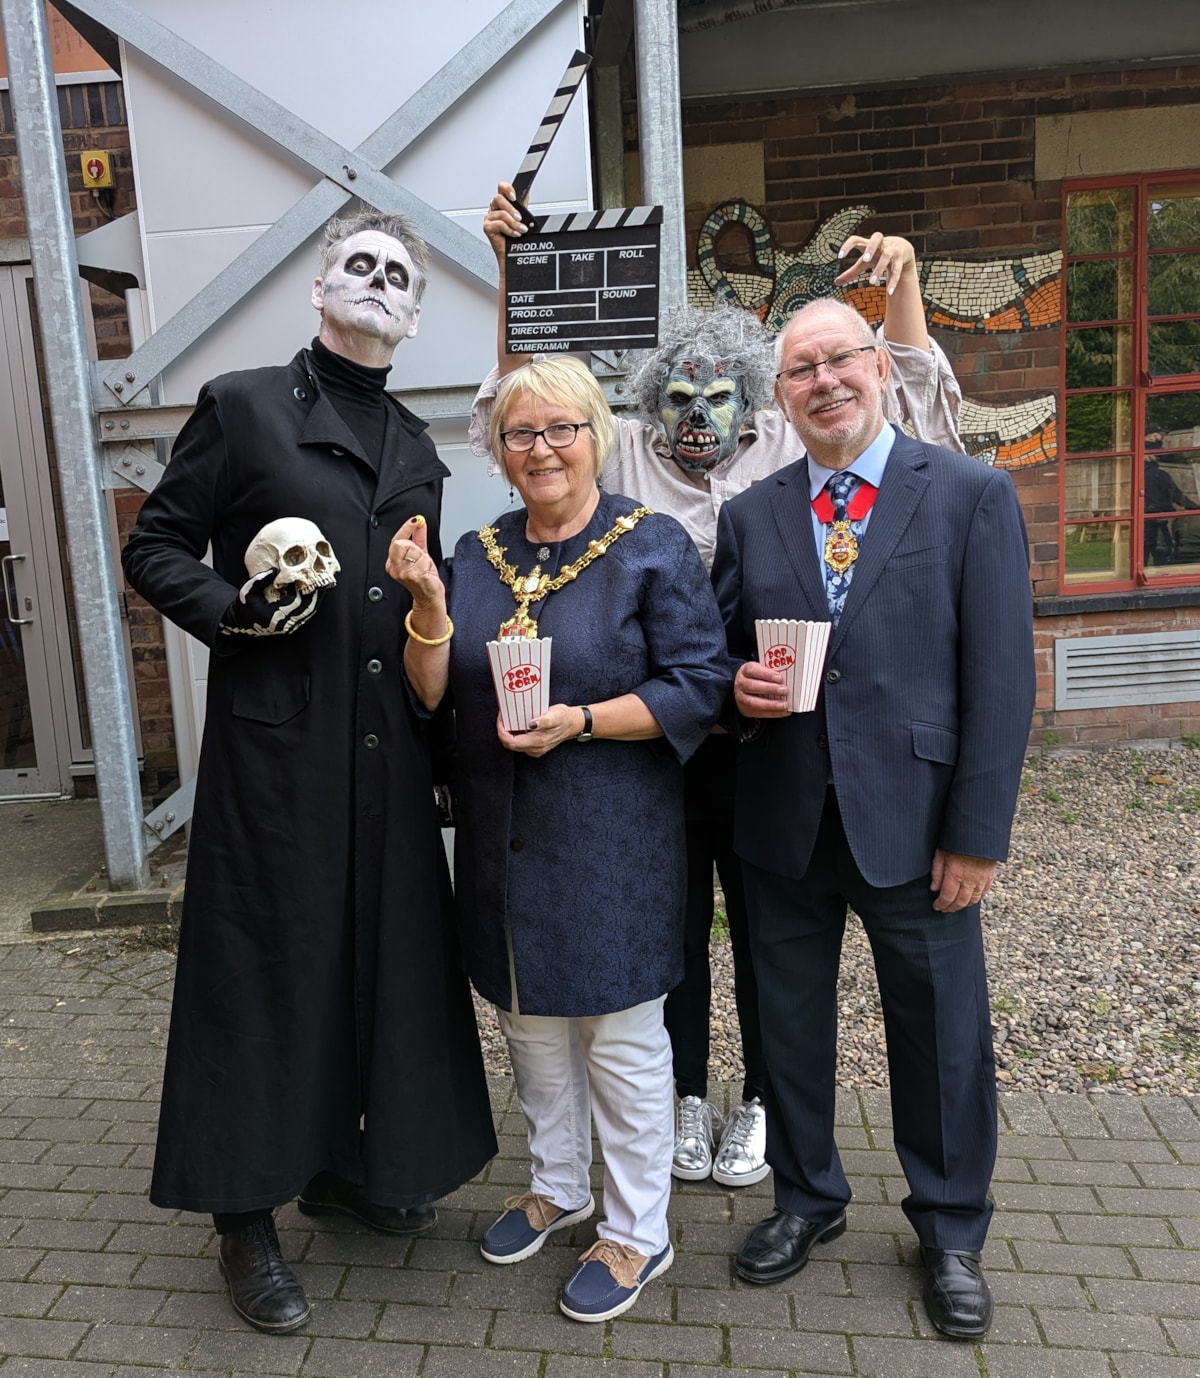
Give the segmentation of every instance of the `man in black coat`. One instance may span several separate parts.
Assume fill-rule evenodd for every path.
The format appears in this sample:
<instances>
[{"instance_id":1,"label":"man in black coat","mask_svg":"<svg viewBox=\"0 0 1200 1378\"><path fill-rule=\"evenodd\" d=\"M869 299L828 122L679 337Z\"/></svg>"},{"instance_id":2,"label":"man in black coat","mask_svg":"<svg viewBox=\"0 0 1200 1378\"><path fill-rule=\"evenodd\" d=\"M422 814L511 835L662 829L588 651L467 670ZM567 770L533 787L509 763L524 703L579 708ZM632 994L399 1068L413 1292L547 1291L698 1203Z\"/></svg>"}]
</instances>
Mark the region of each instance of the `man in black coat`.
<instances>
[{"instance_id":1,"label":"man in black coat","mask_svg":"<svg viewBox=\"0 0 1200 1378\"><path fill-rule=\"evenodd\" d=\"M432 1203L478 1172L496 1149L472 1004L455 943L425 722L400 677L409 595L384 573L390 537L406 520L424 517L435 559L444 468L422 422L384 392L393 351L416 333L429 250L403 219L367 210L328 226L312 302L321 317L318 337L287 365L224 375L205 385L160 483L147 499L123 556L128 581L156 608L211 649L208 696L151 1199L162 1207L212 1213L220 1237L219 1260L236 1311L256 1329L283 1334L302 1326L311 1312L302 1287L280 1253L272 1212L295 1196L304 1214L342 1213L392 1235L420 1234L436 1222ZM340 565L334 587L274 588L274 573L248 585L243 557L261 527L286 516L315 522Z\"/></svg>"},{"instance_id":2,"label":"man in black coat","mask_svg":"<svg viewBox=\"0 0 1200 1378\"><path fill-rule=\"evenodd\" d=\"M734 683L735 706L752 724L739 754L734 842L743 864L767 1070L767 1158L774 1171L775 1211L750 1232L735 1260L737 1274L749 1283L776 1283L803 1268L813 1247L844 1232L850 1191L834 1141L838 967L848 905L860 917L873 951L887 1037L895 1145L910 1189L901 1205L923 1248L926 1308L935 1327L954 1338L980 1338L989 1328L993 1302L979 1262L992 1210L988 1190L996 1149L996 1092L979 904L1007 850L1033 705L1034 673L1027 544L1020 506L1009 475L956 452L908 439L884 422L881 401L891 363L859 316L843 304L818 300L795 313L779 340L776 397L809 454L727 503L721 513L713 575L732 654L741 661ZM789 713L783 673L757 660L757 619L833 622L814 710Z\"/></svg>"}]
</instances>

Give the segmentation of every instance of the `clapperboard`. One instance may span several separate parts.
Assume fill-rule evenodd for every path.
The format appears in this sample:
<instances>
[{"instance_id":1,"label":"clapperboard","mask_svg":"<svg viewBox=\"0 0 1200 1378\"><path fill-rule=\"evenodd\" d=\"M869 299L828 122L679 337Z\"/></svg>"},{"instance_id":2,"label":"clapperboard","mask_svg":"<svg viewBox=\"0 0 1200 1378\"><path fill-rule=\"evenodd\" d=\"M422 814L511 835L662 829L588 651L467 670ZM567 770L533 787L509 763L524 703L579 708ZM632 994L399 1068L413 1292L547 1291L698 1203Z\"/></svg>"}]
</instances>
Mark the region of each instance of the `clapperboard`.
<instances>
[{"instance_id":1,"label":"clapperboard","mask_svg":"<svg viewBox=\"0 0 1200 1378\"><path fill-rule=\"evenodd\" d=\"M598 350L605 351L654 347L658 340L661 207L641 207L533 216L523 206L533 179L587 70L590 58L576 51L513 183L521 216L528 228L523 237L509 240L506 247L505 349L511 354Z\"/></svg>"}]
</instances>

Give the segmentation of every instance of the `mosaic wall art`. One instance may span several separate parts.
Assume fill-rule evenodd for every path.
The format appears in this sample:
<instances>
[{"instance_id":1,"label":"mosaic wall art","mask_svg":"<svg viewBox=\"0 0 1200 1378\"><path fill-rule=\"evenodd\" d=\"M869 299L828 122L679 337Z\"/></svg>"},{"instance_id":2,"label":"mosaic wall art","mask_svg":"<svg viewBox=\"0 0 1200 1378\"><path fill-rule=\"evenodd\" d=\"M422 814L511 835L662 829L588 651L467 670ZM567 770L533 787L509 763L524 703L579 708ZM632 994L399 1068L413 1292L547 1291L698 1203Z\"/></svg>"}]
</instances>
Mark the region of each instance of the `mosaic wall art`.
<instances>
[{"instance_id":1,"label":"mosaic wall art","mask_svg":"<svg viewBox=\"0 0 1200 1378\"><path fill-rule=\"evenodd\" d=\"M833 295L849 302L874 324L883 319L885 287L855 284L839 289L833 282L843 266L837 258L838 246L873 214L869 205L851 206L824 221L796 254L778 249L766 220L756 208L743 201L729 201L709 213L697 237L697 268L688 272L689 302L705 310L717 299L752 310L772 333L776 333L794 310L815 297ZM990 335L1056 327L1060 322L1061 251L981 261L931 258L920 263L922 293L931 329ZM1009 406L992 406L964 399L959 430L968 451L999 467L1016 468L1056 458L1056 398L1046 393ZM752 245L753 266L740 271L720 265L717 255L717 238L731 225L743 225Z\"/></svg>"}]
</instances>

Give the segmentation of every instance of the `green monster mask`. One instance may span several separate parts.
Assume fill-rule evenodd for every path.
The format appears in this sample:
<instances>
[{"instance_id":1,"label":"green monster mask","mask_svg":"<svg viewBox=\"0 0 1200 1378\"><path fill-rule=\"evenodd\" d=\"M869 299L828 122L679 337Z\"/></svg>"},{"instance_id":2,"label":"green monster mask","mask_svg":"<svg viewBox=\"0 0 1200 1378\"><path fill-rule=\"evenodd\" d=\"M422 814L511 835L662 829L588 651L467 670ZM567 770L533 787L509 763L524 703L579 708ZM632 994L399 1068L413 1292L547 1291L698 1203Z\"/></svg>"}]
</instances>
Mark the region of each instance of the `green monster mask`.
<instances>
[{"instance_id":1,"label":"green monster mask","mask_svg":"<svg viewBox=\"0 0 1200 1378\"><path fill-rule=\"evenodd\" d=\"M731 372L724 361L677 356L659 394L657 412L673 456L682 469L692 472L706 472L732 456L736 449L742 424L750 410L740 376Z\"/></svg>"}]
</instances>

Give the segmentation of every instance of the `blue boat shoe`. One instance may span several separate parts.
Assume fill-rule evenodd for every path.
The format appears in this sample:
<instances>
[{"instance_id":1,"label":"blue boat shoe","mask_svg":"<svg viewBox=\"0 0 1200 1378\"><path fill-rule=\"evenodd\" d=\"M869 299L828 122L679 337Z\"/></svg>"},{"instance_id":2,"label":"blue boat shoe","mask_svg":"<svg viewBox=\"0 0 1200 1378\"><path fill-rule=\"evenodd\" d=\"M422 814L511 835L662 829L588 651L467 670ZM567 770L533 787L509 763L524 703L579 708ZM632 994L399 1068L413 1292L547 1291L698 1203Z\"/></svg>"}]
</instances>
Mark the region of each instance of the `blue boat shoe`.
<instances>
[{"instance_id":1,"label":"blue boat shoe","mask_svg":"<svg viewBox=\"0 0 1200 1378\"><path fill-rule=\"evenodd\" d=\"M505 1200L505 1210L486 1231L480 1246L483 1257L494 1264L511 1264L524 1260L539 1251L549 1234L588 1219L595 1211L594 1197L590 1196L583 1206L570 1210L558 1206L546 1196L530 1191Z\"/></svg>"},{"instance_id":2,"label":"blue boat shoe","mask_svg":"<svg viewBox=\"0 0 1200 1378\"><path fill-rule=\"evenodd\" d=\"M631 1247L606 1238L601 1238L580 1257L581 1266L565 1284L560 1297L560 1310L570 1318L582 1322L601 1322L621 1314L633 1305L645 1284L667 1270L673 1262L673 1248L669 1242L659 1253L648 1259Z\"/></svg>"}]
</instances>

